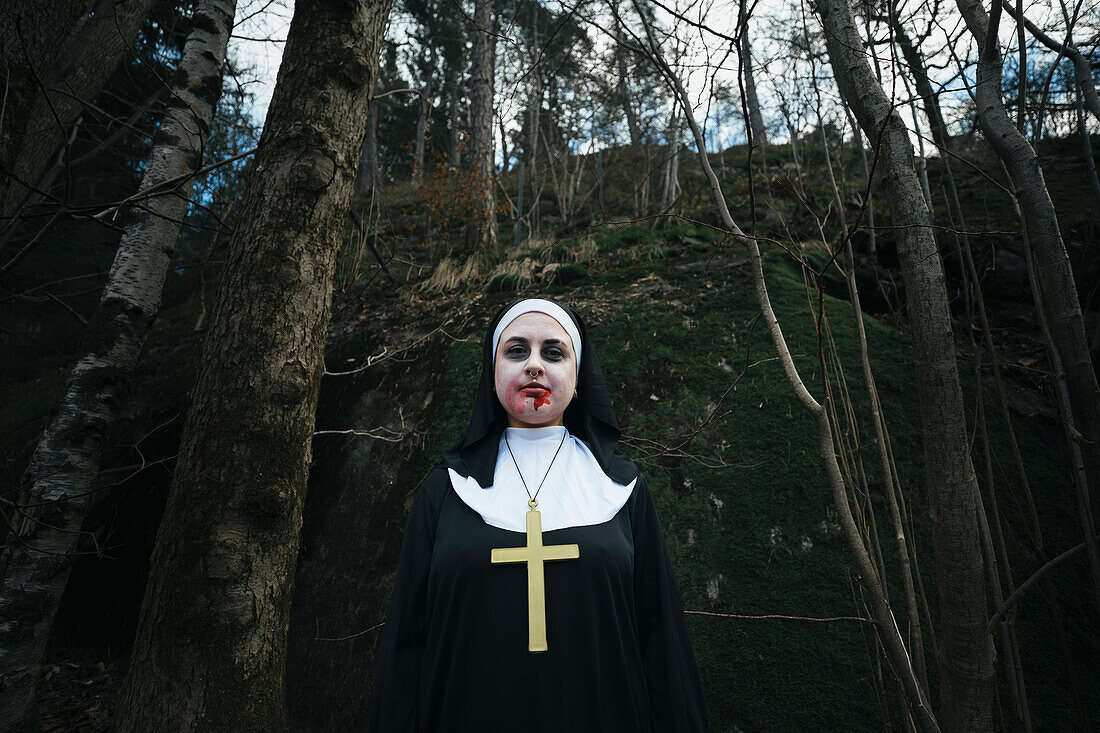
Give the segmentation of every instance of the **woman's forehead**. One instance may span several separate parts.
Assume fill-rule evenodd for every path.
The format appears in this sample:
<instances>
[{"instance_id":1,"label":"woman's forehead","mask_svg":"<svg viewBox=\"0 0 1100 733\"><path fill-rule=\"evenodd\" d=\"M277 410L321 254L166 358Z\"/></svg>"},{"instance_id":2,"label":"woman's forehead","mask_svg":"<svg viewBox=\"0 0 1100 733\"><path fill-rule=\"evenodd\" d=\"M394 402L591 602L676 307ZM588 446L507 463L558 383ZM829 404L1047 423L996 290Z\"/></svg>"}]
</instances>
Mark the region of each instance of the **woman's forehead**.
<instances>
[{"instance_id":1,"label":"woman's forehead","mask_svg":"<svg viewBox=\"0 0 1100 733\"><path fill-rule=\"evenodd\" d=\"M572 340L565 328L555 319L550 315L539 312L529 312L518 317L509 324L501 334L500 341L502 345L509 339L515 337L521 337L530 340L537 340L558 339L571 348L573 348Z\"/></svg>"}]
</instances>

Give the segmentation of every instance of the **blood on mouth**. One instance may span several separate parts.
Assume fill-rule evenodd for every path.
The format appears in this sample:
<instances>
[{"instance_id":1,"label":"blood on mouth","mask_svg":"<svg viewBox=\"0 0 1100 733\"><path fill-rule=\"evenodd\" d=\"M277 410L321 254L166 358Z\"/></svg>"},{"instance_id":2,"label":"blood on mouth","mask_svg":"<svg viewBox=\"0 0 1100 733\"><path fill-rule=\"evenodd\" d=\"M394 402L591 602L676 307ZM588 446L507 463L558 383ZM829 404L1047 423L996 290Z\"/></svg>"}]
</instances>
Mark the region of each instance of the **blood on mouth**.
<instances>
[{"instance_id":1,"label":"blood on mouth","mask_svg":"<svg viewBox=\"0 0 1100 733\"><path fill-rule=\"evenodd\" d=\"M533 388L523 388L522 393L525 398L529 397L534 399L533 407L536 412L541 407L550 403L549 395L550 391L543 388Z\"/></svg>"}]
</instances>

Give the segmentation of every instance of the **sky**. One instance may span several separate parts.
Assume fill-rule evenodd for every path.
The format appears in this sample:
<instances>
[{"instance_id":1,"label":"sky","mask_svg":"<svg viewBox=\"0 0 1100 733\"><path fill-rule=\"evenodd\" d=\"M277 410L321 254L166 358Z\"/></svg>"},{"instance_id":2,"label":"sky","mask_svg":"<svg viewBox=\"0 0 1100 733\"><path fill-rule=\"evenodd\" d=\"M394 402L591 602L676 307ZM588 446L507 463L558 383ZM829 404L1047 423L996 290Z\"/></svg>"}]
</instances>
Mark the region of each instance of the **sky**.
<instances>
[{"instance_id":1,"label":"sky","mask_svg":"<svg viewBox=\"0 0 1100 733\"><path fill-rule=\"evenodd\" d=\"M246 0L238 6L230 47L230 54L239 67L252 70L245 76L252 79L248 87L254 96L253 116L260 125L264 120L274 87L286 37L293 11L293 0ZM710 3L707 16L719 16L712 22L724 31L731 31L730 7ZM689 73L685 83L696 99L702 101L708 86L704 74ZM516 96L505 94L498 103L518 108L520 100L507 98ZM762 0L757 9L759 15L765 14L769 0ZM560 8L564 6L561 0L546 0L549 7ZM391 25L390 35L401 35L403 29ZM510 120L516 109L505 111L505 118ZM593 28L593 34L600 42L603 35ZM727 60L728 65L735 67L735 60ZM689 38L697 35L689 32L685 36ZM761 89L762 96L767 96L767 90ZM777 138L786 137L781 131ZM712 36L708 45L714 45ZM698 42L692 44L698 49Z\"/></svg>"},{"instance_id":2,"label":"sky","mask_svg":"<svg viewBox=\"0 0 1100 733\"><path fill-rule=\"evenodd\" d=\"M238 5L233 32L230 40L229 53L240 68L253 70L245 76L256 78L247 86L254 96L253 115L259 124L265 119L281 61L285 38L293 11L293 0L246 0Z\"/></svg>"},{"instance_id":3,"label":"sky","mask_svg":"<svg viewBox=\"0 0 1100 733\"><path fill-rule=\"evenodd\" d=\"M239 6L230 45L230 55L240 67L251 71L243 76L251 80L248 87L254 96L253 118L262 125L272 95L286 37L293 11L293 0L243 0ZM769 48L767 19L793 12L789 0L781 5L775 0L758 0L754 18L754 65L767 63L772 74L777 73L774 64L783 65L784 57ZM702 20L725 32L732 32L734 0L708 0L695 8ZM705 105L696 109L696 114L703 117L709 85L705 74L688 71L684 82L694 98ZM697 54L707 45L713 54L723 43L710 36L682 26L683 37L690 40ZM504 119L512 119L521 101L513 91L497 90L502 93L498 103L504 106ZM1012 58L1015 28L1013 23L1003 20L999 30L1007 57ZM775 117L777 104L770 98L774 93L759 76L758 83L766 116ZM1029 17L1041 18L1046 5L1041 1L1026 6ZM547 6L556 9L570 8L575 0L545 0ZM399 37L404 32L399 20L390 26L389 35ZM954 12L947 12L943 19L948 26L961 23ZM956 97L965 95L957 79L953 85ZM912 114L903 104L902 113L912 127ZM781 141L787 137L784 130L776 130L775 141ZM893 91L902 98L908 95L899 84ZM891 60L886 58L886 73L893 78ZM731 69L736 67L736 58L729 58L725 64ZM597 44L603 34L593 29ZM784 71L780 68L777 79L785 78ZM691 69L694 65L688 62L684 68ZM887 92L893 86L887 79ZM676 0L661 0L672 4ZM945 68L939 74L948 74Z\"/></svg>"}]
</instances>

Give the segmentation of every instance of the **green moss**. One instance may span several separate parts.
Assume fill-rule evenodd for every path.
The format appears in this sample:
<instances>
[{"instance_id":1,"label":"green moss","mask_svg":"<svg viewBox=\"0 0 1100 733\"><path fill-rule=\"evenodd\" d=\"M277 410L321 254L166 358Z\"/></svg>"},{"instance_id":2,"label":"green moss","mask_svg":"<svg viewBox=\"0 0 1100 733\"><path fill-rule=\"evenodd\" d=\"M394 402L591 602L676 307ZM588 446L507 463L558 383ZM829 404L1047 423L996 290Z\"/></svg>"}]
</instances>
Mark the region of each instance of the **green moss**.
<instances>
[{"instance_id":1,"label":"green moss","mask_svg":"<svg viewBox=\"0 0 1100 733\"><path fill-rule=\"evenodd\" d=\"M587 278L590 275L588 269L579 265L565 265L553 271L550 277L550 282L563 285Z\"/></svg>"},{"instance_id":2,"label":"green moss","mask_svg":"<svg viewBox=\"0 0 1100 733\"><path fill-rule=\"evenodd\" d=\"M489 280L485 287L486 292L490 293L515 292L522 289L530 284L530 279L521 275L509 274L501 274L495 276Z\"/></svg>"},{"instance_id":3,"label":"green moss","mask_svg":"<svg viewBox=\"0 0 1100 733\"><path fill-rule=\"evenodd\" d=\"M656 239L656 235L651 228L634 225L620 227L611 227L601 228L595 235L596 244L601 251L613 251L642 243L650 243Z\"/></svg>"}]
</instances>

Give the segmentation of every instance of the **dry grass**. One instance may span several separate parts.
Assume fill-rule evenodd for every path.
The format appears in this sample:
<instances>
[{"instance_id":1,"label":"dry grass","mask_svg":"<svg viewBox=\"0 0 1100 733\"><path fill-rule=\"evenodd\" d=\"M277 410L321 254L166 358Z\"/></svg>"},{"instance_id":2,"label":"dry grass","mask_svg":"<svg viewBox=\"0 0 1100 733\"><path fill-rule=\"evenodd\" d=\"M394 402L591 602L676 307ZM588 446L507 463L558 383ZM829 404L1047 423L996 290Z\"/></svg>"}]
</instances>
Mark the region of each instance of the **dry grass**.
<instances>
[{"instance_id":1,"label":"dry grass","mask_svg":"<svg viewBox=\"0 0 1100 733\"><path fill-rule=\"evenodd\" d=\"M461 264L452 257L446 257L437 266L430 277L418 287L422 291L438 293L452 291L476 281L480 274L480 265L477 257L469 257Z\"/></svg>"},{"instance_id":2,"label":"dry grass","mask_svg":"<svg viewBox=\"0 0 1100 733\"><path fill-rule=\"evenodd\" d=\"M515 285L550 279L556 271L565 266L590 262L598 258L599 248L592 236L588 235L578 242L536 238L528 239L517 248L508 248L502 261L486 273L480 258L473 256L463 259L448 256L437 265L430 277L418 286L419 292L443 293L476 286L480 283L491 283L503 278Z\"/></svg>"},{"instance_id":3,"label":"dry grass","mask_svg":"<svg viewBox=\"0 0 1100 733\"><path fill-rule=\"evenodd\" d=\"M543 269L533 257L521 255L504 260L490 272L487 279L490 281L499 276L525 280L529 282L535 279L536 271Z\"/></svg>"}]
</instances>

